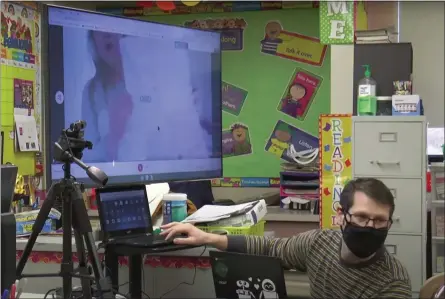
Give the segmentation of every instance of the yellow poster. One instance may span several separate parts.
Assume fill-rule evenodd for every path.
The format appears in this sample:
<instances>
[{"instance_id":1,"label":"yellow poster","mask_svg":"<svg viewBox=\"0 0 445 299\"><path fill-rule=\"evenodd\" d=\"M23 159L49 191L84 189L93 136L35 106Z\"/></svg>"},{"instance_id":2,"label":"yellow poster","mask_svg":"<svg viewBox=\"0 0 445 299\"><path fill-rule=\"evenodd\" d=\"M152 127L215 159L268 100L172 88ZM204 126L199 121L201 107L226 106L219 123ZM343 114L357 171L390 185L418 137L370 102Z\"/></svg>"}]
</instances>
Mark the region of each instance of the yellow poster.
<instances>
[{"instance_id":1,"label":"yellow poster","mask_svg":"<svg viewBox=\"0 0 445 299\"><path fill-rule=\"evenodd\" d=\"M1 33L0 38L1 48L0 55L1 59L0 80L0 124L5 137L4 144L4 162L9 162L18 166L20 175L33 175L35 172L35 153L31 152L28 153L15 151L14 127L14 118L15 108L22 108L24 91L32 90L31 101L27 107L34 112L40 141L41 119L41 80L40 57L41 49L40 26L40 14L36 9L36 5L31 2L18 3L6 1L1 1Z\"/></svg>"},{"instance_id":2,"label":"yellow poster","mask_svg":"<svg viewBox=\"0 0 445 299\"><path fill-rule=\"evenodd\" d=\"M39 63L39 56L37 53L39 46L39 40L37 37L40 35L39 22L40 15L32 9L13 3L5 1L2 1L1 14L1 58L2 64L18 67L35 69Z\"/></svg>"},{"instance_id":3,"label":"yellow poster","mask_svg":"<svg viewBox=\"0 0 445 299\"><path fill-rule=\"evenodd\" d=\"M335 216L339 207L340 195L345 185L352 177L352 119L350 115L335 115L321 115L319 121L320 162L320 197L321 201L320 218L320 228L327 229L338 228L335 222Z\"/></svg>"},{"instance_id":4,"label":"yellow poster","mask_svg":"<svg viewBox=\"0 0 445 299\"><path fill-rule=\"evenodd\" d=\"M296 61L302 63L317 66L322 66L327 50L327 46L321 44L318 38L307 36L294 32L285 31L282 26L278 21L269 21L265 27L265 34L263 39L261 42L261 52L264 53Z\"/></svg>"}]
</instances>

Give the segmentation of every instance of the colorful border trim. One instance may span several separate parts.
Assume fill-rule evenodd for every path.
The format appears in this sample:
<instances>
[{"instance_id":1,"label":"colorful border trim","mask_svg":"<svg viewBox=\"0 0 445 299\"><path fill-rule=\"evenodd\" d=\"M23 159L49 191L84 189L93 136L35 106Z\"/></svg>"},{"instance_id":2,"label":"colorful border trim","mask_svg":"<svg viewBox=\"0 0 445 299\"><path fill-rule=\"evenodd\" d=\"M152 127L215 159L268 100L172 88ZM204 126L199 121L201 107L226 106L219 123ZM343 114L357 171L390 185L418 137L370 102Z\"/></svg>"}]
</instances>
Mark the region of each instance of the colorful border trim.
<instances>
[{"instance_id":1,"label":"colorful border trim","mask_svg":"<svg viewBox=\"0 0 445 299\"><path fill-rule=\"evenodd\" d=\"M176 8L171 11L163 11L154 4L150 7L138 7L106 8L97 8L97 11L111 14L127 16L142 16L165 15L191 14L208 13L226 13L231 12L254 11L275 10L284 9L307 8L318 8L319 4L318 1L294 1L290 2L282 1L247 2L239 1L241 2L230 1L228 2L202 2L195 6L187 6L181 3L176 3Z\"/></svg>"},{"instance_id":2,"label":"colorful border trim","mask_svg":"<svg viewBox=\"0 0 445 299\"><path fill-rule=\"evenodd\" d=\"M223 177L225 178L213 179L211 182L213 187L262 187L267 188L274 187L276 188L280 186L280 178L263 178L259 177L259 178L255 177L251 178L245 177L246 178L234 177Z\"/></svg>"},{"instance_id":3,"label":"colorful border trim","mask_svg":"<svg viewBox=\"0 0 445 299\"><path fill-rule=\"evenodd\" d=\"M207 269L211 268L210 261L209 257L179 257L157 256L148 256L147 254L144 264L155 268L163 267L161 268L187 268L191 269L195 268L202 269ZM51 263L60 264L62 260L62 252L47 252L42 251L38 252L32 252L27 262L38 263L42 262L46 264ZM128 266L129 262L128 257L119 257L118 261L120 266ZM23 251L16 251L16 259L17 261L22 257ZM76 262L78 261L77 253L73 253L73 261ZM99 258L102 259L104 254L99 254Z\"/></svg>"}]
</instances>

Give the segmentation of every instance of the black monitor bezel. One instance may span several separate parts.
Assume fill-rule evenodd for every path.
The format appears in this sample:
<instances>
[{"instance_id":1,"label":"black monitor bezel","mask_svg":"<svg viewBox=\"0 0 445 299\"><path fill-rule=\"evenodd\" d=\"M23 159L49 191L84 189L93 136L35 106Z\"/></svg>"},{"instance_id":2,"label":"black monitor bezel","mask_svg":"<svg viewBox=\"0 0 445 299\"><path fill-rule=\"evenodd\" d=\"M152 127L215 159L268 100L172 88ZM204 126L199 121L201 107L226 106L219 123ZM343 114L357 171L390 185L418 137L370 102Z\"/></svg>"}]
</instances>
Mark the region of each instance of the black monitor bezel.
<instances>
[{"instance_id":1,"label":"black monitor bezel","mask_svg":"<svg viewBox=\"0 0 445 299\"><path fill-rule=\"evenodd\" d=\"M175 27L184 27L182 26L137 19L100 12L74 8L50 4L44 4L42 15L41 33L41 38L42 44L45 48L41 52L41 58L42 72L47 74L42 83L43 91L43 99L50 99L50 94L49 65L48 61L49 37L49 26L48 13L50 8L66 9L67 10L93 14L98 15L103 15L119 19L130 19L141 22L158 24ZM51 172L52 159L51 154L51 147L52 147L50 135L51 125L50 126L51 105L48 101L44 101L43 117L44 123L43 122L44 138L43 143L45 147L44 150L45 176L45 188L48 189L53 182ZM184 178L174 178L164 179L158 179L142 180L131 182L112 183L110 186L119 186L133 184L149 184L163 182L184 181ZM222 141L220 144L219 151L221 154L220 162L221 162L219 174L217 177L199 177L201 176L187 178L187 181L202 180L209 180L223 177L223 168ZM222 132L222 119L223 115L222 104L222 76L220 75L221 79L219 96L220 100L218 102L220 107L219 124L218 124ZM87 182L83 182L83 185L88 188L98 187L90 179ZM199 31L212 31L198 28L187 28L187 29ZM222 70L222 51L219 59L220 69ZM221 33L216 31L211 32L221 35Z\"/></svg>"}]
</instances>

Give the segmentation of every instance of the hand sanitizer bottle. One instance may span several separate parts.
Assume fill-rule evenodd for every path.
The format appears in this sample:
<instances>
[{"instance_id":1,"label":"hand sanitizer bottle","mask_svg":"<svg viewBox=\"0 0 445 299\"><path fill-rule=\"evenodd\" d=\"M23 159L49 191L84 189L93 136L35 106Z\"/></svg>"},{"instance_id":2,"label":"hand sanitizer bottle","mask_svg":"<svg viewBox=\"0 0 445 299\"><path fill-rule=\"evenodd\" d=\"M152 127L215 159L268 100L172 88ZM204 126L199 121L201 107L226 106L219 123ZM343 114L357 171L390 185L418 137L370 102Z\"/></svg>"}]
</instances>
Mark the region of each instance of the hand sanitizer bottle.
<instances>
[{"instance_id":1,"label":"hand sanitizer bottle","mask_svg":"<svg viewBox=\"0 0 445 299\"><path fill-rule=\"evenodd\" d=\"M360 80L358 84L357 110L359 116L372 115L376 115L377 106L376 99L376 82L371 76L371 71L369 65L362 65L365 69L365 77Z\"/></svg>"}]
</instances>

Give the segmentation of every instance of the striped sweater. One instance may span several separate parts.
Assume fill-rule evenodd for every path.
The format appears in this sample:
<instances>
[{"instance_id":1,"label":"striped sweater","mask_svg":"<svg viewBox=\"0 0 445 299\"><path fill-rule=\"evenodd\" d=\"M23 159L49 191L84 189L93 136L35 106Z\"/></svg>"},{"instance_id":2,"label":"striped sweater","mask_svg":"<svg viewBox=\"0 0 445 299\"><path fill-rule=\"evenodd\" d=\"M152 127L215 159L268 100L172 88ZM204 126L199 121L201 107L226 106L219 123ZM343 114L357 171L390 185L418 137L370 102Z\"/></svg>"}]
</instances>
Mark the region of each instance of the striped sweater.
<instances>
[{"instance_id":1,"label":"striped sweater","mask_svg":"<svg viewBox=\"0 0 445 299\"><path fill-rule=\"evenodd\" d=\"M340 298L344 299L373 298L412 298L410 279L404 266L383 247L368 261L358 264L349 264L340 258L340 252L342 241L341 231L331 230L312 230L286 239L260 237L252 236L229 236L228 251L238 252L259 255L265 255L279 257L282 261L285 268L307 272L310 282L312 298Z\"/></svg>"}]
</instances>

